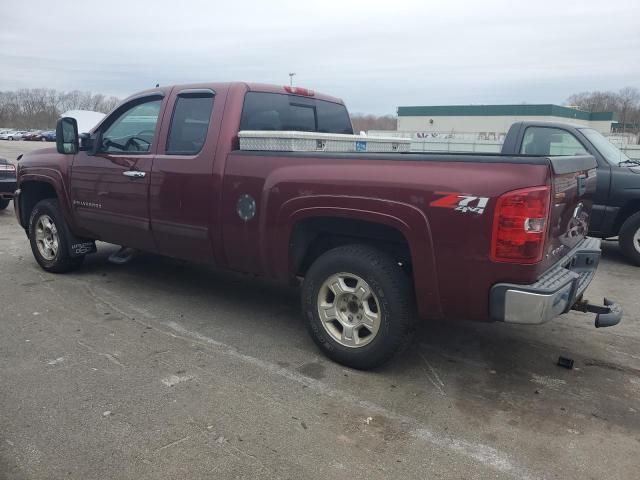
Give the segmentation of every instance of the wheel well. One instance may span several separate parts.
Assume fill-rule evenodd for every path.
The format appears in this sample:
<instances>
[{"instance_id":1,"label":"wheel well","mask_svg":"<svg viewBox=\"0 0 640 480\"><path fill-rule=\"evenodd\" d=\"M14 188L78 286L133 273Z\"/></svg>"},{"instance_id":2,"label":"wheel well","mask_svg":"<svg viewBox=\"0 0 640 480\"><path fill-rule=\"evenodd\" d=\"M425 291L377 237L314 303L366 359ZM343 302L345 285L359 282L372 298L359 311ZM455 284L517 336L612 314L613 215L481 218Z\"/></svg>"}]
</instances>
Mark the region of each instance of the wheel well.
<instances>
[{"instance_id":1,"label":"wheel well","mask_svg":"<svg viewBox=\"0 0 640 480\"><path fill-rule=\"evenodd\" d=\"M640 211L640 199L630 201L621 208L616 218L613 229L614 235L618 235L621 227L628 217Z\"/></svg>"},{"instance_id":2,"label":"wheel well","mask_svg":"<svg viewBox=\"0 0 640 480\"><path fill-rule=\"evenodd\" d=\"M22 226L28 229L28 223L33 209L38 202L44 199L57 197L56 191L52 185L46 182L28 181L30 182L25 182L20 185L20 206L21 222Z\"/></svg>"},{"instance_id":3,"label":"wheel well","mask_svg":"<svg viewBox=\"0 0 640 480\"><path fill-rule=\"evenodd\" d=\"M352 219L328 217L318 217L300 221L294 227L289 249L294 274L298 276L304 276L309 267L320 255L333 248L344 245L357 243L371 245L392 255L403 267L407 272L411 273L411 256L409 244L404 236L398 229L382 224L360 220Z\"/></svg>"}]
</instances>

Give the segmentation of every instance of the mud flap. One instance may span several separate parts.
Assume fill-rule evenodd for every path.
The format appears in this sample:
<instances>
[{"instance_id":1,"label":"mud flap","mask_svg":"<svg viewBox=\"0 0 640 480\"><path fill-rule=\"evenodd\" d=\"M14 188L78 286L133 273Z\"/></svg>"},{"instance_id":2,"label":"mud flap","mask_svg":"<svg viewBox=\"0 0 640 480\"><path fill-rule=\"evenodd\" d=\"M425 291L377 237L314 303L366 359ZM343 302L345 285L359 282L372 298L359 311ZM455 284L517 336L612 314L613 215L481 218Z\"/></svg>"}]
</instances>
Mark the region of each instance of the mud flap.
<instances>
[{"instance_id":1,"label":"mud flap","mask_svg":"<svg viewBox=\"0 0 640 480\"><path fill-rule=\"evenodd\" d=\"M69 244L69 255L72 257L80 257L89 254L97 252L97 248L94 240L90 240L76 237L67 228L67 234L70 241Z\"/></svg>"}]
</instances>

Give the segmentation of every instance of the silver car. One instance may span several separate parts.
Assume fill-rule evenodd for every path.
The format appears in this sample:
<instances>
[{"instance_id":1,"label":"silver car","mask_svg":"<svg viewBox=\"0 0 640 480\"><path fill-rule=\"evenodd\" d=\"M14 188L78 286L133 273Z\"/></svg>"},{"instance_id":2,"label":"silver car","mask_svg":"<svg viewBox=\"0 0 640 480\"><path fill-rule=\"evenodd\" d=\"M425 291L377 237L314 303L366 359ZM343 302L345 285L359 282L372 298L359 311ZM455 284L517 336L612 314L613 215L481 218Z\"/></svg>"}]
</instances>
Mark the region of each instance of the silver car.
<instances>
[{"instance_id":1,"label":"silver car","mask_svg":"<svg viewBox=\"0 0 640 480\"><path fill-rule=\"evenodd\" d=\"M23 131L12 130L8 130L6 131L0 132L0 140L18 140L22 139L22 136L27 132Z\"/></svg>"}]
</instances>

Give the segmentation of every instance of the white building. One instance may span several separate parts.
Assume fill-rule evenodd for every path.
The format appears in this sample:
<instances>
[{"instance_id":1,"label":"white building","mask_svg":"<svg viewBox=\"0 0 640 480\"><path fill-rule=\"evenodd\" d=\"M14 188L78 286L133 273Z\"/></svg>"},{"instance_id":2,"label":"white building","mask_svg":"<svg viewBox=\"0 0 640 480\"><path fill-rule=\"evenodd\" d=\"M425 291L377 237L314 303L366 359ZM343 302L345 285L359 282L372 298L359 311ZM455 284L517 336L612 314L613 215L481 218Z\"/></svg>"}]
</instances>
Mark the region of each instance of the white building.
<instances>
[{"instance_id":1,"label":"white building","mask_svg":"<svg viewBox=\"0 0 640 480\"><path fill-rule=\"evenodd\" d=\"M421 137L420 133L427 134L434 133L461 134L470 133L479 134L480 137L502 139L513 122L530 120L537 121L546 121L567 122L591 127L604 134L610 134L612 125L617 122L616 114L612 112L589 112L567 107L549 104L523 104L521 105L462 105L440 106L402 106L398 108L398 117L397 128L399 132L411 132L414 136Z\"/></svg>"}]
</instances>

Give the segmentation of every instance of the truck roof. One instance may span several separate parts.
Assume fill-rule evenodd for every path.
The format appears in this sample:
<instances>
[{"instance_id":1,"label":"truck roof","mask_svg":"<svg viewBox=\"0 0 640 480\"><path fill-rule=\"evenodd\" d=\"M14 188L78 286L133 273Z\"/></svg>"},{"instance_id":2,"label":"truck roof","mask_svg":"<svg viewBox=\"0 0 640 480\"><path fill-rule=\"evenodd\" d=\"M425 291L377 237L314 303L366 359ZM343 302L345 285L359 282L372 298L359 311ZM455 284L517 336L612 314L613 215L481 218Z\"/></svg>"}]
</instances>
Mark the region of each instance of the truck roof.
<instances>
[{"instance_id":1,"label":"truck roof","mask_svg":"<svg viewBox=\"0 0 640 480\"><path fill-rule=\"evenodd\" d=\"M242 86L248 91L285 94L291 94L296 95L295 91L291 92L286 90L291 87L282 85L267 84L259 83L237 82L204 82L202 83L178 84L149 89L138 92L125 99L125 101L144 95L155 93L160 93L167 96L173 87L184 89L207 88L214 90L230 89L235 86ZM315 91L308 89L308 91L313 93L312 98L340 104L344 104L342 99L319 93ZM305 87L292 87L293 88L303 88Z\"/></svg>"},{"instance_id":2,"label":"truck roof","mask_svg":"<svg viewBox=\"0 0 640 480\"><path fill-rule=\"evenodd\" d=\"M569 122L544 121L532 120L524 120L522 121L516 121L512 126L517 124L525 127L532 126L549 127L564 128L569 127L578 129L583 128L592 128L592 127L575 123Z\"/></svg>"}]
</instances>

